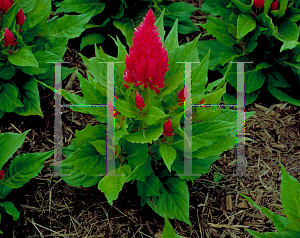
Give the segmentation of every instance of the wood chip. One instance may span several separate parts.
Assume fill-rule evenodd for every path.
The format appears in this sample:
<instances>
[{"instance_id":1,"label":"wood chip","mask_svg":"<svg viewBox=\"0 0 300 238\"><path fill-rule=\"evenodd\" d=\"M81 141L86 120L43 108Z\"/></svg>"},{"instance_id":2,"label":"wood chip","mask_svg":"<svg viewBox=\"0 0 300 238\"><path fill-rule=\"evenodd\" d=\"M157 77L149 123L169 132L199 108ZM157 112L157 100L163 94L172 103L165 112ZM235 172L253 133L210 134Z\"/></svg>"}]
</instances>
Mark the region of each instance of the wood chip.
<instances>
[{"instance_id":1,"label":"wood chip","mask_svg":"<svg viewBox=\"0 0 300 238\"><path fill-rule=\"evenodd\" d=\"M226 210L232 210L232 199L231 195L227 195L226 198Z\"/></svg>"}]
</instances>

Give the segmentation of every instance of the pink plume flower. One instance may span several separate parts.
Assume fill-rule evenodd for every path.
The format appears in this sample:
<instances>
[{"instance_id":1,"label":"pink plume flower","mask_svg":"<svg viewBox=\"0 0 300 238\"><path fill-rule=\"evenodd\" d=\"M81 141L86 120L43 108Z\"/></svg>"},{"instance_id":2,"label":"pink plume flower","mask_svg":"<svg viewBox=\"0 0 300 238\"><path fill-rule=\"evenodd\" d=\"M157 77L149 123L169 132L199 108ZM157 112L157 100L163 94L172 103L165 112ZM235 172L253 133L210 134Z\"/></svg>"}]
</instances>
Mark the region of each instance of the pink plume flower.
<instances>
[{"instance_id":1,"label":"pink plume flower","mask_svg":"<svg viewBox=\"0 0 300 238\"><path fill-rule=\"evenodd\" d=\"M278 0L276 0L272 3L271 8L271 10L277 10L279 5Z\"/></svg>"},{"instance_id":2,"label":"pink plume flower","mask_svg":"<svg viewBox=\"0 0 300 238\"><path fill-rule=\"evenodd\" d=\"M176 134L172 133L173 132L171 119L169 118L167 122L164 123L163 128L163 134L167 136L172 136Z\"/></svg>"},{"instance_id":3,"label":"pink plume flower","mask_svg":"<svg viewBox=\"0 0 300 238\"><path fill-rule=\"evenodd\" d=\"M144 106L145 108L145 104L144 101L142 97L139 93L140 92L136 91L135 103L136 103L137 108L141 109L139 110L141 111Z\"/></svg>"},{"instance_id":4,"label":"pink plume flower","mask_svg":"<svg viewBox=\"0 0 300 238\"><path fill-rule=\"evenodd\" d=\"M188 90L184 87L178 94L178 99L179 105L183 105L185 100L185 94L188 95Z\"/></svg>"},{"instance_id":5,"label":"pink plume flower","mask_svg":"<svg viewBox=\"0 0 300 238\"><path fill-rule=\"evenodd\" d=\"M168 57L167 51L165 49L160 40L157 27L154 25L155 21L155 18L152 10L150 9L144 18L143 22L135 29L132 47L129 48L129 55L126 55L125 61L126 67L124 74L124 79L127 84L134 84L136 87L142 85L146 88L149 87L153 90L158 94L163 87L167 84L164 84L164 76L166 71L169 70Z\"/></svg>"},{"instance_id":6,"label":"pink plume flower","mask_svg":"<svg viewBox=\"0 0 300 238\"><path fill-rule=\"evenodd\" d=\"M264 4L265 0L253 0L253 7L256 8L263 8L264 6Z\"/></svg>"},{"instance_id":7,"label":"pink plume flower","mask_svg":"<svg viewBox=\"0 0 300 238\"><path fill-rule=\"evenodd\" d=\"M17 44L16 39L15 37L14 39L14 36L12 32L5 27L4 42L4 44L7 48L9 44L10 45L12 45L13 46Z\"/></svg>"},{"instance_id":8,"label":"pink plume flower","mask_svg":"<svg viewBox=\"0 0 300 238\"><path fill-rule=\"evenodd\" d=\"M26 18L26 16L25 16L23 11L21 7L19 11L16 15L16 19L17 25L18 23L21 27L22 26Z\"/></svg>"},{"instance_id":9,"label":"pink plume flower","mask_svg":"<svg viewBox=\"0 0 300 238\"><path fill-rule=\"evenodd\" d=\"M6 13L9 8L13 5L13 1L7 0L2 0L0 4L2 4L1 8L4 12L4 15Z\"/></svg>"},{"instance_id":10,"label":"pink plume flower","mask_svg":"<svg viewBox=\"0 0 300 238\"><path fill-rule=\"evenodd\" d=\"M3 179L5 174L2 168L0 171L0 180L2 180Z\"/></svg>"}]
</instances>

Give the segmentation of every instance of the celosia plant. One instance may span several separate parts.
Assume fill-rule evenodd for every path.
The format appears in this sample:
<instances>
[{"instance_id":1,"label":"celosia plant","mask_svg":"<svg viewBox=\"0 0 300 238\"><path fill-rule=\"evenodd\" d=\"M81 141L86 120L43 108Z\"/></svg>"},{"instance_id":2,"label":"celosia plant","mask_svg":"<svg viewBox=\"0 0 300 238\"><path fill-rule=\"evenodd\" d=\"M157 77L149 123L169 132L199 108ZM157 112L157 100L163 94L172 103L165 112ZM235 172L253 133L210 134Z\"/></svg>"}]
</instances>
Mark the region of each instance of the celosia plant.
<instances>
[{"instance_id":1,"label":"celosia plant","mask_svg":"<svg viewBox=\"0 0 300 238\"><path fill-rule=\"evenodd\" d=\"M214 15L212 16L207 16L207 24L199 24L212 36L216 37L217 41L199 41L198 46L200 57L203 57L209 49L213 52L213 58L211 58L210 67L212 71L218 71L224 75L231 61L240 62L253 62L245 64L245 91L246 105L254 102L260 93L266 98L275 97L280 100L299 106L300 106L300 97L298 91L300 84L300 46L299 42L300 30L300 1L296 0L255 0L251 1L235 0L205 0L201 8L202 12ZM237 65L233 64L231 69L227 78L229 82L226 95L224 94L223 101L228 104L236 104L236 91L241 92L241 88L237 89Z\"/></svg>"},{"instance_id":2,"label":"celosia plant","mask_svg":"<svg viewBox=\"0 0 300 238\"><path fill-rule=\"evenodd\" d=\"M5 212L12 216L16 222L19 218L20 214L19 212L12 202L7 201L3 201L10 192L14 189L20 188L26 184L29 180L38 175L44 166L44 161L53 155L54 150L46 152L40 153L34 153L22 154L19 156L15 156L11 162L5 174L3 169L0 170L0 210ZM0 147L5 149L0 150L0 168L4 168L3 167L14 154L22 145L24 141L29 130L21 134L8 132L6 133L0 133ZM1 230L0 234L4 234Z\"/></svg>"},{"instance_id":3,"label":"celosia plant","mask_svg":"<svg viewBox=\"0 0 300 238\"><path fill-rule=\"evenodd\" d=\"M129 50L129 56L124 45L117 38L115 42L118 47L118 57L109 56L100 48L95 47L96 57L88 59L80 54L84 63L87 67L87 74L88 80L82 77L80 73L76 72L84 98L70 93L63 89L62 96L73 104L107 104L108 79L113 71L107 71L110 62L117 62L114 66L115 93L118 97L115 101L115 110L120 113L114 117L115 170L106 171L106 165L108 161L106 150L106 138L113 135L106 135L106 128L104 124L94 126L88 125L84 130L75 132L75 139L63 152L67 157L62 163L62 177L64 181L73 186L89 187L98 184L98 188L104 193L111 206L126 182L135 183L143 206L147 203L157 214L165 218L165 225L162 237L175 237L175 233L168 219L176 219L191 225L189 218L189 197L187 184L185 180L193 180L206 173L213 162L219 158L219 154L235 146L237 126L236 118L244 121L244 115L238 111L226 109L200 107L192 110L192 175L184 173L184 157L185 139L189 139L185 133L184 124L185 120L183 100L188 100L189 91L185 96L180 92L184 86L185 65L179 62L199 62L196 45L199 37L180 47L178 43L177 20L166 39L164 35L163 19L164 13L155 21L153 14L150 9L144 20L136 30L133 46ZM207 77L209 52L200 63L192 64L192 103L219 104L222 96L226 90L226 76L216 82L207 85ZM87 114L92 114L100 123L107 123L107 109L103 107L75 107L70 109ZM113 112L113 103L108 101L109 113ZM253 113L245 113L247 118ZM113 173L123 175L115 177Z\"/></svg>"},{"instance_id":4,"label":"celosia plant","mask_svg":"<svg viewBox=\"0 0 300 238\"><path fill-rule=\"evenodd\" d=\"M84 29L85 24L89 21L94 12L78 16L64 16L56 19L48 20L51 12L51 0L31 1L32 2L17 0L18 1L6 0L0 0L0 20L1 26L0 49L1 47L0 60L0 119L7 113L13 112L24 116L35 115L44 116L40 104L38 81L39 80L49 85L54 85L54 63L46 63L49 62L62 62L62 58L67 48L68 39L78 37ZM62 67L63 79L69 74L75 71Z\"/></svg>"}]
</instances>

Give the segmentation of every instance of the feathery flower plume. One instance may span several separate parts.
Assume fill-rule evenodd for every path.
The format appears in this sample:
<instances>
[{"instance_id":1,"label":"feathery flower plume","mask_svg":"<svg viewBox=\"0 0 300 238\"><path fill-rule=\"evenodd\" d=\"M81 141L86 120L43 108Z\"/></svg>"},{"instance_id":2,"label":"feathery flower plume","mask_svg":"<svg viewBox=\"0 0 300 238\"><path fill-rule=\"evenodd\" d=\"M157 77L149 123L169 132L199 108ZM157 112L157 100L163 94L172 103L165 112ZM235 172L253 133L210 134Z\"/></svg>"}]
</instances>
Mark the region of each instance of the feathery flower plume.
<instances>
[{"instance_id":1,"label":"feathery flower plume","mask_svg":"<svg viewBox=\"0 0 300 238\"><path fill-rule=\"evenodd\" d=\"M10 45L12 45L13 46L17 44L16 39L15 37L14 39L14 36L12 32L5 27L4 42L4 44L7 48L9 44Z\"/></svg>"},{"instance_id":2,"label":"feathery flower plume","mask_svg":"<svg viewBox=\"0 0 300 238\"><path fill-rule=\"evenodd\" d=\"M19 11L16 15L16 19L17 25L18 23L21 27L22 26L26 18L25 16L22 8L21 7Z\"/></svg>"},{"instance_id":3,"label":"feathery flower plume","mask_svg":"<svg viewBox=\"0 0 300 238\"><path fill-rule=\"evenodd\" d=\"M154 25L155 21L155 18L152 10L150 9L147 14L140 26L135 29L132 47L129 48L129 55L126 55L125 61L126 65L126 68L123 76L127 84L132 84L133 82L136 87L142 85L146 88L149 87L153 90L158 94L163 87L167 84L164 84L164 76L166 71L169 70L168 57L167 52L161 42L159 36L157 27ZM128 89L128 86L123 85Z\"/></svg>"},{"instance_id":4,"label":"feathery flower plume","mask_svg":"<svg viewBox=\"0 0 300 238\"><path fill-rule=\"evenodd\" d=\"M167 136L172 136L176 134L172 133L173 132L171 119L169 118L167 122L164 123L163 128L163 134Z\"/></svg>"},{"instance_id":5,"label":"feathery flower plume","mask_svg":"<svg viewBox=\"0 0 300 238\"><path fill-rule=\"evenodd\" d=\"M184 96L186 92L186 95L188 95L188 90L184 87L178 94L178 99L179 105L183 105L185 100L185 96Z\"/></svg>"},{"instance_id":6,"label":"feathery flower plume","mask_svg":"<svg viewBox=\"0 0 300 238\"><path fill-rule=\"evenodd\" d=\"M1 5L1 10L3 10L5 15L5 13L6 13L9 8L13 5L13 1L7 0L2 0L1 2L3 3L0 3L2 6Z\"/></svg>"}]
</instances>

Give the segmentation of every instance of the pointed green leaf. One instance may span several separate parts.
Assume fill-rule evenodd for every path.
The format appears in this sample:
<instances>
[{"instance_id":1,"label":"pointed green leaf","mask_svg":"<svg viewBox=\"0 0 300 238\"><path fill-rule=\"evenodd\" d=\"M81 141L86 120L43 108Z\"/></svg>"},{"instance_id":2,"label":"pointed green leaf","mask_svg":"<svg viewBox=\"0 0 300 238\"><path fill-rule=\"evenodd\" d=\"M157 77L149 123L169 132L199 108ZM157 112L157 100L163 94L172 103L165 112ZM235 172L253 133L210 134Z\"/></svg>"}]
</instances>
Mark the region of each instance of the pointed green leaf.
<instances>
[{"instance_id":1,"label":"pointed green leaf","mask_svg":"<svg viewBox=\"0 0 300 238\"><path fill-rule=\"evenodd\" d=\"M159 147L159 152L162 157L165 164L170 172L171 172L171 167L177 156L176 150L171 146L165 143L162 143Z\"/></svg>"},{"instance_id":2,"label":"pointed green leaf","mask_svg":"<svg viewBox=\"0 0 300 238\"><path fill-rule=\"evenodd\" d=\"M132 143L152 143L152 141L156 141L162 134L163 130L163 125L161 124L149 128L148 130L143 130L133 133L123 138Z\"/></svg>"},{"instance_id":3,"label":"pointed green leaf","mask_svg":"<svg viewBox=\"0 0 300 238\"><path fill-rule=\"evenodd\" d=\"M30 80L24 83L22 88L21 89L21 101L23 102L24 106L25 107L19 107L15 109L15 113L16 113L23 116L36 115L43 117L43 113L41 109L40 100L39 96L38 83L34 78L31 78Z\"/></svg>"},{"instance_id":4,"label":"pointed green leaf","mask_svg":"<svg viewBox=\"0 0 300 238\"><path fill-rule=\"evenodd\" d=\"M0 209L4 211L13 217L13 218L16 222L18 220L20 215L19 211L17 211L17 210L13 203L9 202L1 202L0 205Z\"/></svg>"},{"instance_id":5,"label":"pointed green leaf","mask_svg":"<svg viewBox=\"0 0 300 238\"><path fill-rule=\"evenodd\" d=\"M9 55L8 58L9 62L10 62L15 65L20 66L28 66L39 67L39 65L36 59L32 53L27 49L23 48L21 48L17 53L13 55Z\"/></svg>"},{"instance_id":6,"label":"pointed green leaf","mask_svg":"<svg viewBox=\"0 0 300 238\"><path fill-rule=\"evenodd\" d=\"M128 164L124 164L126 165L121 166L117 169L115 169L114 173L117 174L121 174L121 176L115 176L111 171L99 181L98 185L98 189L102 191L105 195L110 205L113 205L113 201L116 200L126 181L127 177L131 172L131 168Z\"/></svg>"},{"instance_id":7,"label":"pointed green leaf","mask_svg":"<svg viewBox=\"0 0 300 238\"><path fill-rule=\"evenodd\" d=\"M17 150L17 149L21 147L24 141L27 134L30 130L28 130L21 134L8 132L4 133L0 133L0 143L2 148L6 148L1 150L0 151L0 168L2 168L4 164L8 161L9 158L13 156L13 155Z\"/></svg>"},{"instance_id":8,"label":"pointed green leaf","mask_svg":"<svg viewBox=\"0 0 300 238\"><path fill-rule=\"evenodd\" d=\"M11 188L19 188L21 187L31 179L37 176L40 172L44 166L44 161L50 157L54 154L54 151L48 151L50 152L37 153L33 153L23 154L19 156L16 156L13 161L12 161L6 174L5 175L4 179L0 182L0 187L2 184L4 185Z\"/></svg>"}]
</instances>

